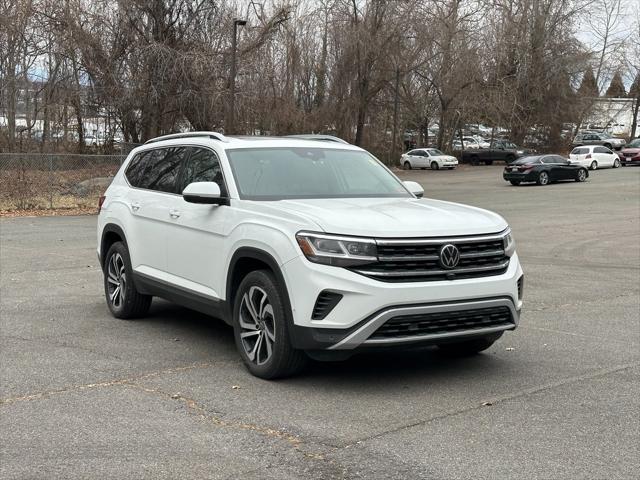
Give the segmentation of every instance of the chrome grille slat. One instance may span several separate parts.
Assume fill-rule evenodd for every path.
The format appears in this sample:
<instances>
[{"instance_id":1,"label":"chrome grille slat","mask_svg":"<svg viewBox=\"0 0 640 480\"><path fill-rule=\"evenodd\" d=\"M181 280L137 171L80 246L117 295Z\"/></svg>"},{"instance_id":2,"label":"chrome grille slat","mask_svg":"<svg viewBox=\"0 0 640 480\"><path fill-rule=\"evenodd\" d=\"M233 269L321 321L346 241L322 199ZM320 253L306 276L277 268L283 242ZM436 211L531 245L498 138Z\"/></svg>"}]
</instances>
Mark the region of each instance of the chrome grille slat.
<instances>
[{"instance_id":1,"label":"chrome grille slat","mask_svg":"<svg viewBox=\"0 0 640 480\"><path fill-rule=\"evenodd\" d=\"M356 270L361 274L374 276L375 275L386 276L390 277L397 276L426 276L452 274L461 274L503 269L507 267L509 262L508 260L507 260L499 264L483 267L465 268L461 268L450 270L432 270L394 271L386 272L382 271Z\"/></svg>"},{"instance_id":2,"label":"chrome grille slat","mask_svg":"<svg viewBox=\"0 0 640 480\"><path fill-rule=\"evenodd\" d=\"M487 235L472 237L418 239L376 239L378 254L378 261L352 268L357 273L386 282L406 282L449 280L497 275L504 273L508 267L509 259L504 252L503 235ZM448 269L440 263L440 250L446 244L454 244L459 250L459 261L456 267Z\"/></svg>"}]
</instances>

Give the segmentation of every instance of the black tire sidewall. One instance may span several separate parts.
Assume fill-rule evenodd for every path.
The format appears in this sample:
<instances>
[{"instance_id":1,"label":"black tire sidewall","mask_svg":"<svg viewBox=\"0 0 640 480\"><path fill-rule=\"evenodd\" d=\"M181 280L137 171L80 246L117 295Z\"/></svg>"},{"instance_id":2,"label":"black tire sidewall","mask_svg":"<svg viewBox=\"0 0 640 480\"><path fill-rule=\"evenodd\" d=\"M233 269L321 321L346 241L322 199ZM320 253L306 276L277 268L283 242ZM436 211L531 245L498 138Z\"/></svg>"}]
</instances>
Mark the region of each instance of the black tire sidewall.
<instances>
[{"instance_id":1,"label":"black tire sidewall","mask_svg":"<svg viewBox=\"0 0 640 480\"><path fill-rule=\"evenodd\" d=\"M438 170L439 168L439 166L437 162L436 161L432 161L430 165L431 169L434 170Z\"/></svg>"},{"instance_id":2,"label":"black tire sidewall","mask_svg":"<svg viewBox=\"0 0 640 480\"><path fill-rule=\"evenodd\" d=\"M133 273L129 253L125 245L121 242L115 242L109 249L105 257L104 270L104 287L105 295L108 307L112 314L117 318L129 318L134 306L134 297L137 293L133 279ZM109 298L108 283L108 266L111 258L116 253L120 254L124 261L126 279L125 300L120 307L113 306Z\"/></svg>"}]
</instances>

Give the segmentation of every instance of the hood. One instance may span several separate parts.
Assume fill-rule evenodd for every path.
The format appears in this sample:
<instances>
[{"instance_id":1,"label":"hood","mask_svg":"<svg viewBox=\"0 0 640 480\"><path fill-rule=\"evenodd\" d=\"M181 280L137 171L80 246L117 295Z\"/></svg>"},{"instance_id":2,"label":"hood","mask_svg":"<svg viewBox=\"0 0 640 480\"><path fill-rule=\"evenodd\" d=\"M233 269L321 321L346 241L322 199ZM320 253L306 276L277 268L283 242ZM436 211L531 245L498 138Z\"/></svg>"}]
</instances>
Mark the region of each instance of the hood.
<instances>
[{"instance_id":1,"label":"hood","mask_svg":"<svg viewBox=\"0 0 640 480\"><path fill-rule=\"evenodd\" d=\"M630 148L624 148L621 150L623 154L624 153L631 153L636 154L640 153L640 147L632 147Z\"/></svg>"},{"instance_id":2,"label":"hood","mask_svg":"<svg viewBox=\"0 0 640 480\"><path fill-rule=\"evenodd\" d=\"M278 210L287 215L296 214L316 224L326 233L376 237L417 237L471 235L502 232L507 226L505 220L499 215L482 209L448 202L426 199L404 198L383 199L377 198L355 198L353 199L309 199L283 200L275 202L258 202L269 203L270 210Z\"/></svg>"}]
</instances>

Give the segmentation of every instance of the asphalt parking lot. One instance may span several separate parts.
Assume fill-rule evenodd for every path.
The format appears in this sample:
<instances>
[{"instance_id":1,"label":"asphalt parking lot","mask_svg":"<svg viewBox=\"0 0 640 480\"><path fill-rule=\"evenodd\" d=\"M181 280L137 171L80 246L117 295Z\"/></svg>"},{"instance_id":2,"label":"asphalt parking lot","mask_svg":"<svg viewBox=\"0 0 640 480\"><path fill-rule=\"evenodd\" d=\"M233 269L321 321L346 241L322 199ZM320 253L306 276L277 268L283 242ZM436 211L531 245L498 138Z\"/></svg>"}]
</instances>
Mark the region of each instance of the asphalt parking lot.
<instances>
[{"instance_id":1,"label":"asphalt parking lot","mask_svg":"<svg viewBox=\"0 0 640 480\"><path fill-rule=\"evenodd\" d=\"M426 196L480 206L500 212L512 225L525 274L525 305L520 328L508 334L482 356L449 360L428 349L402 353L362 355L341 363L314 364L301 376L272 383L249 376L235 352L231 328L203 315L157 300L148 318L135 321L114 320L105 305L95 251L95 216L0 219L0 478L233 478L258 479L275 478L637 478L640 462L640 167L598 171L586 182L513 187L501 180L499 165L447 171L402 171L401 177L422 182Z\"/></svg>"}]
</instances>

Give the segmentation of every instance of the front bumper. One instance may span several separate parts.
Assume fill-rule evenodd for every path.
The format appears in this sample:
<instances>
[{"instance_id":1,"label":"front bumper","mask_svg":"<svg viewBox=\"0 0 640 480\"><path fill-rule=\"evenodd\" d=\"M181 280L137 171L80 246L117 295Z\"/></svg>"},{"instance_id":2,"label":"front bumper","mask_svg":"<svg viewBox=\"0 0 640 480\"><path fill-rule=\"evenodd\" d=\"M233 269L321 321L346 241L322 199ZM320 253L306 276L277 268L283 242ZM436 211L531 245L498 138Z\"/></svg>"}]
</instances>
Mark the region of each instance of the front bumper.
<instances>
[{"instance_id":1,"label":"front bumper","mask_svg":"<svg viewBox=\"0 0 640 480\"><path fill-rule=\"evenodd\" d=\"M518 280L523 276L517 254L513 254L505 274L492 276L444 281L390 283L372 279L343 268L314 264L302 257L298 257L283 265L282 270L287 285L293 316L291 331L292 342L296 348L308 350L348 350L366 346L387 346L416 343L435 342L451 338L481 335L515 328L518 323L522 300L518 290ZM420 335L374 341L370 337L385 321L398 316L436 312L448 312L491 307L498 305L508 308L511 313L511 323L499 326L493 325L491 330L460 330L439 335ZM319 294L324 291L328 291L343 295L341 299L322 320L313 320L313 309ZM304 277L306 282L293 281Z\"/></svg>"},{"instance_id":2,"label":"front bumper","mask_svg":"<svg viewBox=\"0 0 640 480\"><path fill-rule=\"evenodd\" d=\"M628 157L623 155L624 154L619 154L619 158L621 163L624 165L640 165L640 154L638 154L632 157Z\"/></svg>"}]
</instances>

